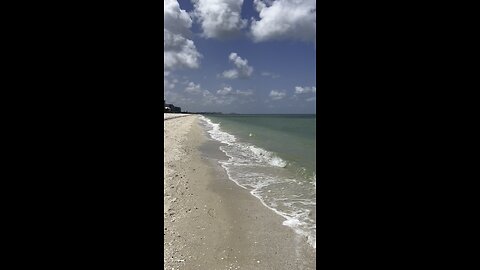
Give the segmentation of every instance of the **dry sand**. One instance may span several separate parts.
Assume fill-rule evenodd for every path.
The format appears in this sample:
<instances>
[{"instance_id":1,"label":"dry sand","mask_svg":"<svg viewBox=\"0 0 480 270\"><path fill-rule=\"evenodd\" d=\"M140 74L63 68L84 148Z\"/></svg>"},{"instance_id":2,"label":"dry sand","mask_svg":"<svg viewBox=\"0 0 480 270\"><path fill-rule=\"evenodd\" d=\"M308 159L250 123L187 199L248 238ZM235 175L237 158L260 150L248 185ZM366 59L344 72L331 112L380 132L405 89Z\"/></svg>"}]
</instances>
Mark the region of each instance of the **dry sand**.
<instances>
[{"instance_id":1,"label":"dry sand","mask_svg":"<svg viewBox=\"0 0 480 270\"><path fill-rule=\"evenodd\" d=\"M164 120L176 118L186 116L190 115L189 114L173 113L164 113Z\"/></svg>"},{"instance_id":2,"label":"dry sand","mask_svg":"<svg viewBox=\"0 0 480 270\"><path fill-rule=\"evenodd\" d=\"M198 116L188 116L164 121L164 233L164 269L276 269L315 269L315 250L306 244L304 239L282 224L284 219L266 207L246 190L229 180L225 172L217 163L217 158L224 158L216 142L210 141L198 123Z\"/></svg>"}]
</instances>

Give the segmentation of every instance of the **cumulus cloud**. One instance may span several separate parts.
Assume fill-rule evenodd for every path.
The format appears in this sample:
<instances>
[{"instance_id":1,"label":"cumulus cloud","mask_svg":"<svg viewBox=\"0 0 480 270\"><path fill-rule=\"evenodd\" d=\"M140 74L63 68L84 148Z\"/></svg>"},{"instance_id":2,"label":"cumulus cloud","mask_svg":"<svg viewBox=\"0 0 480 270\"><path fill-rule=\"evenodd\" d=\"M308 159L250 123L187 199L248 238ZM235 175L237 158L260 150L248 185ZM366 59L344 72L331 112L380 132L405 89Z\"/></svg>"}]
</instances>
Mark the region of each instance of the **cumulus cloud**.
<instances>
[{"instance_id":1,"label":"cumulus cloud","mask_svg":"<svg viewBox=\"0 0 480 270\"><path fill-rule=\"evenodd\" d=\"M181 35L172 33L166 29L164 29L164 69L187 68L195 68L199 67L199 60L201 57L200 53L197 50L192 40L187 39Z\"/></svg>"},{"instance_id":2,"label":"cumulus cloud","mask_svg":"<svg viewBox=\"0 0 480 270\"><path fill-rule=\"evenodd\" d=\"M254 7L259 13L260 20L256 20L252 18L251 33L255 42L260 42L270 40L281 40L286 39L306 41L310 41L315 42L316 36L316 4L315 0L254 0Z\"/></svg>"},{"instance_id":3,"label":"cumulus cloud","mask_svg":"<svg viewBox=\"0 0 480 270\"><path fill-rule=\"evenodd\" d=\"M200 84L196 84L190 81L185 89L186 92L193 94L198 94L202 93L201 87Z\"/></svg>"},{"instance_id":4,"label":"cumulus cloud","mask_svg":"<svg viewBox=\"0 0 480 270\"><path fill-rule=\"evenodd\" d=\"M295 95L304 94L312 93L316 94L316 88L315 86L311 87L304 87L296 86L295 89Z\"/></svg>"},{"instance_id":5,"label":"cumulus cloud","mask_svg":"<svg viewBox=\"0 0 480 270\"><path fill-rule=\"evenodd\" d=\"M217 96L211 97L211 101L216 104L221 105L232 105L234 102L238 104L244 104L248 102L253 102L252 98L253 92L252 90L244 90L246 91L239 90L235 90L230 86L224 86L224 87L218 90L217 92Z\"/></svg>"},{"instance_id":6,"label":"cumulus cloud","mask_svg":"<svg viewBox=\"0 0 480 270\"><path fill-rule=\"evenodd\" d=\"M247 26L247 20L241 18L241 8L244 0L193 0L194 10L192 14L199 22L203 31L203 36L207 38L217 38L222 39L231 37L237 35L241 30Z\"/></svg>"},{"instance_id":7,"label":"cumulus cloud","mask_svg":"<svg viewBox=\"0 0 480 270\"><path fill-rule=\"evenodd\" d=\"M201 98L197 99L195 103L205 105L229 105L236 101L236 97L232 95L229 95L230 91L232 91L231 87L224 87L224 88L217 91L217 95L208 90L204 90L203 89Z\"/></svg>"},{"instance_id":8,"label":"cumulus cloud","mask_svg":"<svg viewBox=\"0 0 480 270\"><path fill-rule=\"evenodd\" d=\"M205 108L214 108L211 106L216 106L216 108L225 108L225 106L237 106L243 104L249 104L255 101L253 97L253 90L236 90L231 86L227 85L222 87L216 91L207 90L202 88L201 85L190 81L179 82L177 79L177 83L185 85L184 91L175 91L175 84L171 83L175 81L170 74L170 76L164 79L165 84L172 86L165 89L165 98L169 103L173 103L185 110L189 110L195 108L194 110L212 110L210 109L198 109L198 106Z\"/></svg>"},{"instance_id":9,"label":"cumulus cloud","mask_svg":"<svg viewBox=\"0 0 480 270\"><path fill-rule=\"evenodd\" d=\"M229 87L229 86L218 90L217 93L217 94L222 95L226 95L232 92L232 87Z\"/></svg>"},{"instance_id":10,"label":"cumulus cloud","mask_svg":"<svg viewBox=\"0 0 480 270\"><path fill-rule=\"evenodd\" d=\"M232 90L234 89L230 86L224 86L223 88L218 90L216 94L224 96L228 95L245 96L249 96L253 95L253 91L251 90L241 91L243 90Z\"/></svg>"},{"instance_id":11,"label":"cumulus cloud","mask_svg":"<svg viewBox=\"0 0 480 270\"><path fill-rule=\"evenodd\" d=\"M190 28L192 24L192 20L186 11L181 9L177 1L175 0L165 0L164 3L164 69L189 68L196 68L199 66L199 62L201 55L197 50L193 41L187 38L190 32Z\"/></svg>"},{"instance_id":12,"label":"cumulus cloud","mask_svg":"<svg viewBox=\"0 0 480 270\"><path fill-rule=\"evenodd\" d=\"M170 31L174 33L186 35L190 32L189 29L192 24L192 20L189 15L185 10L180 9L179 3L175 0L164 0L164 29L168 29Z\"/></svg>"},{"instance_id":13,"label":"cumulus cloud","mask_svg":"<svg viewBox=\"0 0 480 270\"><path fill-rule=\"evenodd\" d=\"M272 100L279 100L283 99L286 95L286 92L282 91L272 90L269 95Z\"/></svg>"},{"instance_id":14,"label":"cumulus cloud","mask_svg":"<svg viewBox=\"0 0 480 270\"><path fill-rule=\"evenodd\" d=\"M254 68L248 65L248 61L246 59L242 59L237 53L231 53L229 56L229 60L234 64L235 68L230 70L224 71L221 76L224 78L231 79L243 78L242 79L248 78L252 75Z\"/></svg>"}]
</instances>

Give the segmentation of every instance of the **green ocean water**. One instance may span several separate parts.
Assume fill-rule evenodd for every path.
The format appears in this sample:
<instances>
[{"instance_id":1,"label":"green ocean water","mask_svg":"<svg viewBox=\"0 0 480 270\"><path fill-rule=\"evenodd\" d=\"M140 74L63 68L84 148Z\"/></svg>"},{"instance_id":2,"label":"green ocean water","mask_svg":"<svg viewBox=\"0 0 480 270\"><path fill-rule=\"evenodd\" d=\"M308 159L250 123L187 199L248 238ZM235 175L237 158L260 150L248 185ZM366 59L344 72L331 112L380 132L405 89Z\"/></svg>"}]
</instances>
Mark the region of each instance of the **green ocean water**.
<instances>
[{"instance_id":1,"label":"green ocean water","mask_svg":"<svg viewBox=\"0 0 480 270\"><path fill-rule=\"evenodd\" d=\"M310 178L316 175L316 115L207 115L215 123L219 123L223 131L233 135L241 141L248 142L274 153L288 163L286 168L303 174L304 177Z\"/></svg>"},{"instance_id":2,"label":"green ocean water","mask_svg":"<svg viewBox=\"0 0 480 270\"><path fill-rule=\"evenodd\" d=\"M220 150L224 152L229 159L219 161L222 167L227 171L229 178L240 186L248 190L266 206L286 219L283 224L290 227L298 234L304 236L306 240L312 247L316 248L316 115L204 115L201 119L211 139L221 142Z\"/></svg>"}]
</instances>

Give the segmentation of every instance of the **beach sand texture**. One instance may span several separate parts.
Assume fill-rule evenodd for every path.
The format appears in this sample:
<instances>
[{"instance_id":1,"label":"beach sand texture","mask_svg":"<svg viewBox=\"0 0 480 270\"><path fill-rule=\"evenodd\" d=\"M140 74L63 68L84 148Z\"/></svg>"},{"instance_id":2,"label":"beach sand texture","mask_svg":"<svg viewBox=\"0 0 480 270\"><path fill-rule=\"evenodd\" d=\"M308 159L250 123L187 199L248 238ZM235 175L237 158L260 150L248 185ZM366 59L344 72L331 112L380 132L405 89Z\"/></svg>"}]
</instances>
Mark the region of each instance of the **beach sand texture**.
<instances>
[{"instance_id":1,"label":"beach sand texture","mask_svg":"<svg viewBox=\"0 0 480 270\"><path fill-rule=\"evenodd\" d=\"M164 120L177 118L187 116L190 114L173 113L164 113Z\"/></svg>"},{"instance_id":2,"label":"beach sand texture","mask_svg":"<svg viewBox=\"0 0 480 270\"><path fill-rule=\"evenodd\" d=\"M293 269L315 269L315 250L306 243L304 239L288 227L281 225L284 219L266 207L246 190L241 188L228 178L224 170L218 164L218 159L223 158L223 153L219 150L216 142L210 141L200 125L198 115L190 115L164 121L164 269Z\"/></svg>"}]
</instances>

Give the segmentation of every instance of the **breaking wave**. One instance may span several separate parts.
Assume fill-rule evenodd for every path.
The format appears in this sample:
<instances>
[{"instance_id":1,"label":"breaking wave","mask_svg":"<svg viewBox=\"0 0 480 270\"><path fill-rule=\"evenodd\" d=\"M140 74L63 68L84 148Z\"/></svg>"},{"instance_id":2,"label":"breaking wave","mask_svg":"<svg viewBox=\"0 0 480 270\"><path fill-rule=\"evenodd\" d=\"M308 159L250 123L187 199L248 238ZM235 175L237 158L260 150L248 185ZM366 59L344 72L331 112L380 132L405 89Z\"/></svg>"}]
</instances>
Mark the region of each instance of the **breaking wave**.
<instances>
[{"instance_id":1,"label":"breaking wave","mask_svg":"<svg viewBox=\"0 0 480 270\"><path fill-rule=\"evenodd\" d=\"M220 165L225 169L229 178L238 185L243 188L249 190L251 194L259 199L265 206L286 219L284 220L283 225L290 227L298 234L306 238L306 242L316 249L316 202L315 198L316 176L314 175L306 179L303 177L298 178L298 174L290 175L286 169L289 163L278 156L274 153L249 143L239 141L235 136L220 129L220 123L214 123L209 119L201 115L200 117L207 127L207 131L211 138L224 144L219 149L228 156L228 160L223 160L219 161Z\"/></svg>"}]
</instances>

